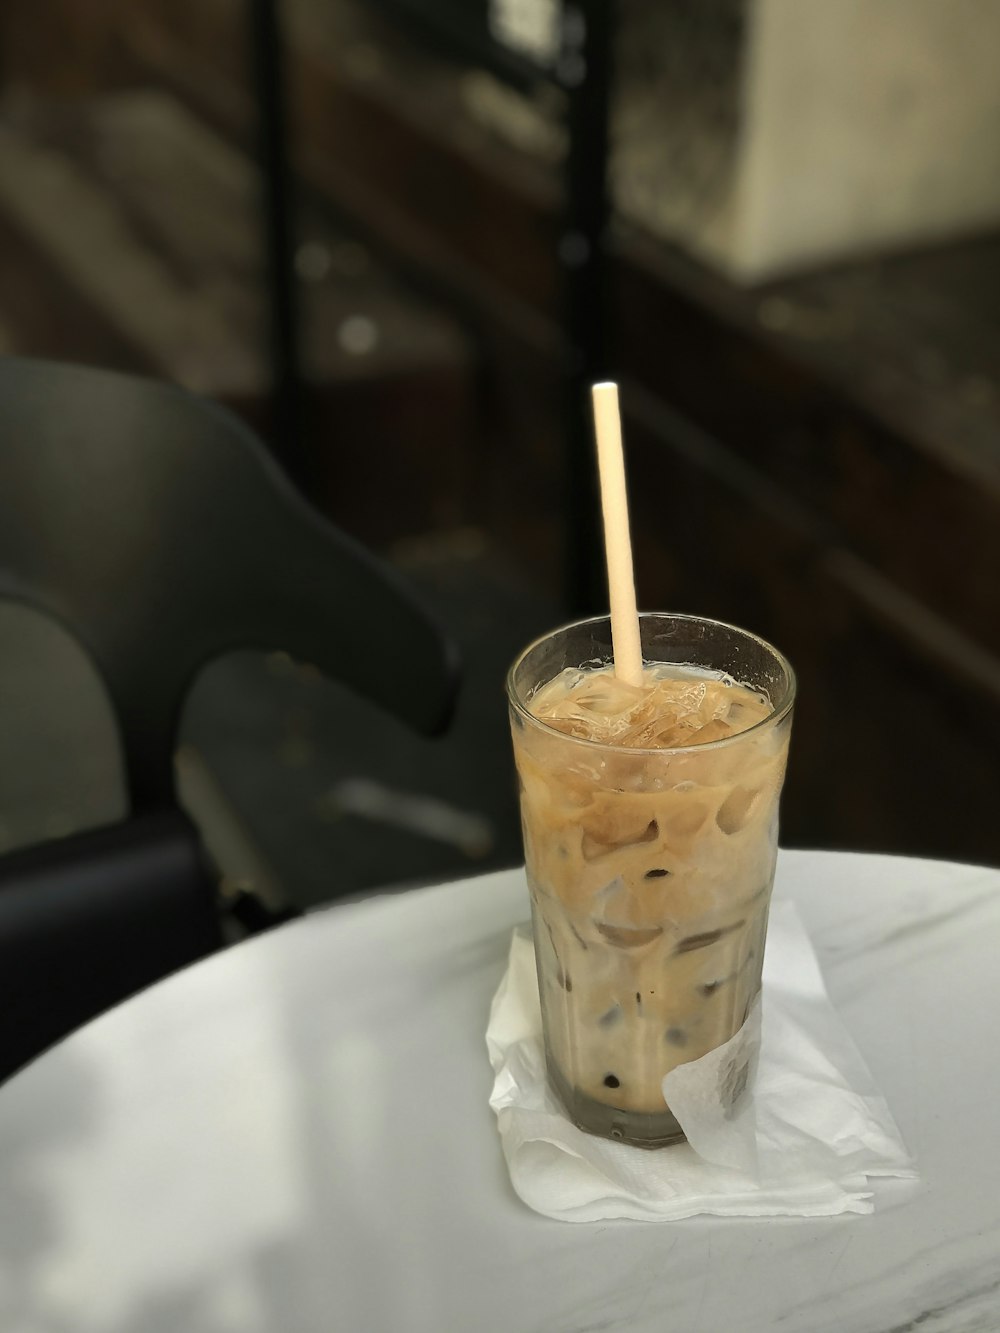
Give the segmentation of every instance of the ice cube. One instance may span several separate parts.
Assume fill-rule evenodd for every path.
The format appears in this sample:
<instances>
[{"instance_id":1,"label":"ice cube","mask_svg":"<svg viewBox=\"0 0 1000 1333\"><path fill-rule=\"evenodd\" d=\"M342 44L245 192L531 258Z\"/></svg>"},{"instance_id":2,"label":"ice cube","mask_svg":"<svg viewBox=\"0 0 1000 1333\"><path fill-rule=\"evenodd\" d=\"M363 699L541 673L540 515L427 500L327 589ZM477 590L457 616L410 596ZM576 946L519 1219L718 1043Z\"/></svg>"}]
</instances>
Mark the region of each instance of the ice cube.
<instances>
[{"instance_id":1,"label":"ice cube","mask_svg":"<svg viewBox=\"0 0 1000 1333\"><path fill-rule=\"evenodd\" d=\"M700 745L723 739L733 734L733 729L727 722L717 719L713 719L692 732L686 743L690 745Z\"/></svg>"},{"instance_id":2,"label":"ice cube","mask_svg":"<svg viewBox=\"0 0 1000 1333\"><path fill-rule=\"evenodd\" d=\"M728 795L722 803L716 815L716 822L723 833L730 835L740 831L747 823L760 796L760 789L749 789L742 787L736 787Z\"/></svg>"},{"instance_id":3,"label":"ice cube","mask_svg":"<svg viewBox=\"0 0 1000 1333\"><path fill-rule=\"evenodd\" d=\"M595 800L594 809L581 820L583 831L581 850L585 860L593 860L608 853L633 845L655 841L660 832L656 819L650 818L649 804L645 801L634 802L618 797L606 795Z\"/></svg>"},{"instance_id":4,"label":"ice cube","mask_svg":"<svg viewBox=\"0 0 1000 1333\"><path fill-rule=\"evenodd\" d=\"M602 936L609 942L620 948L629 949L638 948L651 943L660 937L663 933L663 928L657 926L645 928L637 928L617 926L604 922L596 922L597 929Z\"/></svg>"}]
</instances>

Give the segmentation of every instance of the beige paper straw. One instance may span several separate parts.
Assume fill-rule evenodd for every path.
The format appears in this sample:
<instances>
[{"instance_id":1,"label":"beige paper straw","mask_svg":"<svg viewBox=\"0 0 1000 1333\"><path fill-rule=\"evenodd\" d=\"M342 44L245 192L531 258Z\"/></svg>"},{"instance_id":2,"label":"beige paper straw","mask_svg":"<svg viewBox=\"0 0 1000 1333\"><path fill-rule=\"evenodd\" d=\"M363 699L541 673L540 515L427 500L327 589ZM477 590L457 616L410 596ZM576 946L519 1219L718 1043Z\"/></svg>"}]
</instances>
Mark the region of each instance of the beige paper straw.
<instances>
[{"instance_id":1,"label":"beige paper straw","mask_svg":"<svg viewBox=\"0 0 1000 1333\"><path fill-rule=\"evenodd\" d=\"M606 382L592 385L592 399L598 459L610 606L611 627L615 674L627 683L638 686L642 681L642 659L633 570L618 393L617 383Z\"/></svg>"}]
</instances>

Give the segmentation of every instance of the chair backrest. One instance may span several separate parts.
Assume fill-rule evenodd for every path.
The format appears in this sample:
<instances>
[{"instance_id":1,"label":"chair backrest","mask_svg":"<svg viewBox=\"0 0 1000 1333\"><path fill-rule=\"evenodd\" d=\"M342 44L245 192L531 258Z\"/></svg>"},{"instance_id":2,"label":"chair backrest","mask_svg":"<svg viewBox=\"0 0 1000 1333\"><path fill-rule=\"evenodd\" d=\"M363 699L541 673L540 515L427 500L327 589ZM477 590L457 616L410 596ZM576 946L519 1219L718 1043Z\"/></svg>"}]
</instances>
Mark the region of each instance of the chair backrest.
<instances>
[{"instance_id":1,"label":"chair backrest","mask_svg":"<svg viewBox=\"0 0 1000 1333\"><path fill-rule=\"evenodd\" d=\"M104 681L121 728L126 778L134 810L153 808L173 801L173 753L180 706L196 672L208 659L235 647L283 649L376 703L417 730L432 734L448 720L456 685L455 654L447 640L384 566L303 501L256 437L228 411L174 388L117 373L9 358L0 360L0 596L26 600L60 621L82 643Z\"/></svg>"},{"instance_id":2,"label":"chair backrest","mask_svg":"<svg viewBox=\"0 0 1000 1333\"><path fill-rule=\"evenodd\" d=\"M285 650L373 701L417 730L432 734L448 719L456 688L456 657L449 643L386 568L320 516L295 492L255 436L230 413L174 388L114 373L11 358L0 360L0 597L27 603L58 621L85 650L103 681L118 726L131 813L123 822L0 856L0 1078L82 1022L152 981L212 951L222 942L214 889L197 832L175 800L173 759L181 705L196 673L211 657L240 646Z\"/></svg>"}]
</instances>

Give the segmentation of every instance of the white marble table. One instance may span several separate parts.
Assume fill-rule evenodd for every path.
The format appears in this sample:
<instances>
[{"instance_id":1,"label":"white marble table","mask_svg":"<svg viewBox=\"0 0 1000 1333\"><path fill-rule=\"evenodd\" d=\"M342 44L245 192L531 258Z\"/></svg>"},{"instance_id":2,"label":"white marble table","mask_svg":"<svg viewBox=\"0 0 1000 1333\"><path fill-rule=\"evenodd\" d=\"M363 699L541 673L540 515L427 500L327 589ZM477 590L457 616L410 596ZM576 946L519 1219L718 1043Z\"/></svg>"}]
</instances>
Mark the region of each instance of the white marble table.
<instances>
[{"instance_id":1,"label":"white marble table","mask_svg":"<svg viewBox=\"0 0 1000 1333\"><path fill-rule=\"evenodd\" d=\"M487 1100L492 1078L482 1039L489 1000L502 972L512 925L527 914L523 877L513 872L328 910L225 953L161 984L75 1035L0 1089L0 1329L5 1333L433 1333L626 1330L641 1332L967 1333L1000 1329L1000 1155L995 1148L1000 1076L994 1036L1000 1016L1000 872L938 863L834 854L784 853L776 891L795 898L819 950L830 991L918 1158L922 1181L877 1183L875 1214L819 1220L714 1220L574 1226L535 1216L511 1192Z\"/></svg>"}]
</instances>

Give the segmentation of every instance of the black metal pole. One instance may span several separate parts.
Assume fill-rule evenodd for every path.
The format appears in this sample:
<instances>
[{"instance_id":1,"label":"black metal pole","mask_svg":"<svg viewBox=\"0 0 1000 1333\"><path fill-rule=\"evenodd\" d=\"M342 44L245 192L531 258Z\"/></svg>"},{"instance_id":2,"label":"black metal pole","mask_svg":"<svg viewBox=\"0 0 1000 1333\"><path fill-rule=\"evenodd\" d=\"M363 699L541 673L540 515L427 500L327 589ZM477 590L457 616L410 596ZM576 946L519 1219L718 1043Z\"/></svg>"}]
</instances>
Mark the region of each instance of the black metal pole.
<instances>
[{"instance_id":1,"label":"black metal pole","mask_svg":"<svg viewBox=\"0 0 1000 1333\"><path fill-rule=\"evenodd\" d=\"M609 214L607 179L610 97L613 67L613 0L573 0L564 4L557 76L567 95L568 150L565 166L564 226L558 248L563 274L563 309L565 357L566 563L565 594L570 611L585 615L608 607L603 559L595 455L589 397L591 383L614 377L610 343L605 237Z\"/></svg>"},{"instance_id":2,"label":"black metal pole","mask_svg":"<svg viewBox=\"0 0 1000 1333\"><path fill-rule=\"evenodd\" d=\"M250 0L250 27L254 86L256 91L258 146L261 180L263 234L268 302L268 328L273 420L271 445L292 476L303 481L302 400L298 314L293 254L292 183L289 159L285 68L279 6L280 0Z\"/></svg>"}]
</instances>

